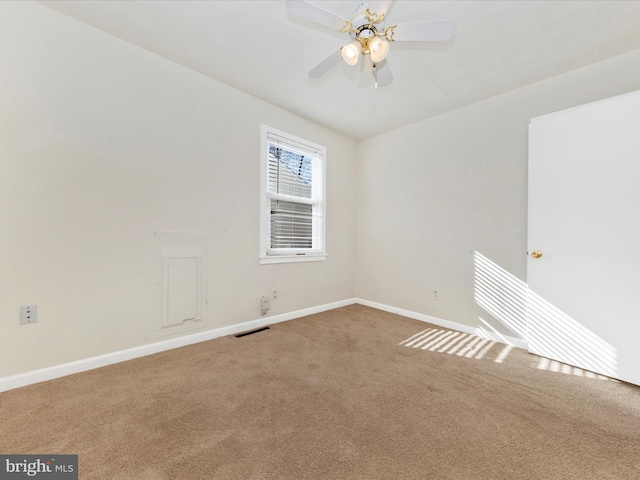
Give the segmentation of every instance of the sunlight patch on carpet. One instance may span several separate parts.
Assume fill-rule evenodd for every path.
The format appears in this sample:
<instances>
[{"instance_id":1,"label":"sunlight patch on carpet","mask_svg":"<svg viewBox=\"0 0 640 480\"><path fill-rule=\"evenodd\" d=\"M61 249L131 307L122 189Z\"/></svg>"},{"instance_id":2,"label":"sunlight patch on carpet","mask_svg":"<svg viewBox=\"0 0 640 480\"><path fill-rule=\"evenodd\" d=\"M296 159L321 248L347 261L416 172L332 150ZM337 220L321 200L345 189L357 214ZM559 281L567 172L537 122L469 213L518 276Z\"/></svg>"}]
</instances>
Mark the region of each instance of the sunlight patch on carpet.
<instances>
[{"instance_id":1,"label":"sunlight patch on carpet","mask_svg":"<svg viewBox=\"0 0 640 480\"><path fill-rule=\"evenodd\" d=\"M533 362L532 366L540 370L558 373L602 380L608 381L619 382L618 380L586 370L543 357L537 357Z\"/></svg>"},{"instance_id":2,"label":"sunlight patch on carpet","mask_svg":"<svg viewBox=\"0 0 640 480\"><path fill-rule=\"evenodd\" d=\"M400 342L399 345L413 348L480 360L486 357L491 359L497 363L502 363L508 355L513 347L510 345L504 345L493 340L479 336L455 331L435 328L428 328Z\"/></svg>"},{"instance_id":3,"label":"sunlight patch on carpet","mask_svg":"<svg viewBox=\"0 0 640 480\"><path fill-rule=\"evenodd\" d=\"M513 349L512 345L501 343L481 336L450 330L435 328L427 328L400 342L399 345L406 347L439 353L443 353L471 359L481 360L485 358L496 363L504 363ZM618 382L618 380L577 367L543 357L534 356L532 367L545 371L609 381Z\"/></svg>"}]
</instances>

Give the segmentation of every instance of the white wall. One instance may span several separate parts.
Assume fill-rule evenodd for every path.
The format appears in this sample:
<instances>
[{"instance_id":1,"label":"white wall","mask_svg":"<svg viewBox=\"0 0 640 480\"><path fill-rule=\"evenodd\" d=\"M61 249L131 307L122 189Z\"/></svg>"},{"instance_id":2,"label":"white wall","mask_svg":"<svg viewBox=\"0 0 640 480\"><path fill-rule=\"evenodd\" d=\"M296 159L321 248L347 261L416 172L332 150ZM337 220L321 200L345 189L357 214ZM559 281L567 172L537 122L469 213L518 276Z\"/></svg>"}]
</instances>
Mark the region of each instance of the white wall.
<instances>
[{"instance_id":1,"label":"white wall","mask_svg":"<svg viewBox=\"0 0 640 480\"><path fill-rule=\"evenodd\" d=\"M357 294L359 298L476 327L483 326L480 317L502 332L517 336L517 332L508 329L474 302L474 250L485 256L513 277L514 285L526 278L528 122L532 117L640 89L640 49L605 61L490 98L361 142L358 153ZM433 290L439 290L439 300L433 299ZM510 295L503 290L497 297Z\"/></svg>"},{"instance_id":2,"label":"white wall","mask_svg":"<svg viewBox=\"0 0 640 480\"><path fill-rule=\"evenodd\" d=\"M482 317L504 333L511 333L473 301L473 251L478 251L523 281L526 276L527 129L529 118L640 88L640 51L633 52L452 111L358 143L32 2L1 2L0 13L0 377L155 342L161 307L155 281L154 231L200 231L208 234L208 329L256 319L259 315L258 297L278 287L280 299L272 303L272 315L355 297L477 327ZM299 264L259 265L259 135L261 122L328 146L328 261ZM19 326L19 305L38 304L39 323ZM439 300L432 300L432 290L439 290Z\"/></svg>"},{"instance_id":3,"label":"white wall","mask_svg":"<svg viewBox=\"0 0 640 480\"><path fill-rule=\"evenodd\" d=\"M354 191L356 142L32 2L3 2L0 6L0 288L0 377L6 376L157 341L160 302L155 282L156 265L154 231L191 231L208 233L208 329L259 319L259 297L277 287L280 298L272 303L271 314L283 313L355 297L355 195ZM327 261L298 264L259 265L259 154L261 122L327 146L327 252ZM38 304L40 321L35 325L19 326L19 305Z\"/></svg>"}]
</instances>

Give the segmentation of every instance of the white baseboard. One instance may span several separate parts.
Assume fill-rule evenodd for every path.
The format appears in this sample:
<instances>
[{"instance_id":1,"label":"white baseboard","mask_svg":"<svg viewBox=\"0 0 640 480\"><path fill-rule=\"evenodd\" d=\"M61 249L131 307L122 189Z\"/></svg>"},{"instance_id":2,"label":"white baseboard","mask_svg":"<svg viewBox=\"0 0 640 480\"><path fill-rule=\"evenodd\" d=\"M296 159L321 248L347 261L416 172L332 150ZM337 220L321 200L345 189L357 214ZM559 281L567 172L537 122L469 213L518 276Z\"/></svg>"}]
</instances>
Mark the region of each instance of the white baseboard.
<instances>
[{"instance_id":1,"label":"white baseboard","mask_svg":"<svg viewBox=\"0 0 640 480\"><path fill-rule=\"evenodd\" d=\"M251 330L265 326L349 305L356 304L356 298L336 302L276 315L263 317L259 319L219 328L199 332L132 348L54 366L23 373L8 377L0 378L0 392L6 391L33 384L62 377L145 356L221 337Z\"/></svg>"},{"instance_id":2,"label":"white baseboard","mask_svg":"<svg viewBox=\"0 0 640 480\"><path fill-rule=\"evenodd\" d=\"M527 350L528 346L526 341L520 338L513 337L490 331L483 329L475 328L471 326L450 321L427 315L363 299L357 297L356 303L403 316L439 326L445 328L483 337L501 343L506 344Z\"/></svg>"},{"instance_id":3,"label":"white baseboard","mask_svg":"<svg viewBox=\"0 0 640 480\"><path fill-rule=\"evenodd\" d=\"M37 383L62 377L145 356L250 330L353 304L360 304L446 328L484 337L498 342L507 344L517 347L527 349L527 344L525 340L484 330L480 331L477 328L427 315L359 298L352 298L345 300L262 318L229 326L199 332L136 347L28 372L8 377L0 378L0 392L6 391Z\"/></svg>"}]
</instances>

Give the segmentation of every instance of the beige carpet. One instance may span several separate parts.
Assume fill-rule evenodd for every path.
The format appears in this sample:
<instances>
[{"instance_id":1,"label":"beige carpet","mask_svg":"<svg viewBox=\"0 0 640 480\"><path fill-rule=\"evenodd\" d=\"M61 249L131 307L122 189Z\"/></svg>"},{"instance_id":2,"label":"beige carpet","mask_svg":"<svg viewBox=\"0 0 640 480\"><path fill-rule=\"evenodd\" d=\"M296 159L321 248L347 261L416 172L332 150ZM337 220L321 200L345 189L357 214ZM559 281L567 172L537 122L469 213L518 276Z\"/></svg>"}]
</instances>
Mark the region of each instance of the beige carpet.
<instances>
[{"instance_id":1,"label":"beige carpet","mask_svg":"<svg viewBox=\"0 0 640 480\"><path fill-rule=\"evenodd\" d=\"M271 326L267 331L241 338L227 337L0 394L0 453L79 454L80 479L297 479L640 479L640 388L619 382L585 376L588 372L564 368L540 369L540 359L518 349L504 349L505 345L448 339L438 327L356 305Z\"/></svg>"}]
</instances>

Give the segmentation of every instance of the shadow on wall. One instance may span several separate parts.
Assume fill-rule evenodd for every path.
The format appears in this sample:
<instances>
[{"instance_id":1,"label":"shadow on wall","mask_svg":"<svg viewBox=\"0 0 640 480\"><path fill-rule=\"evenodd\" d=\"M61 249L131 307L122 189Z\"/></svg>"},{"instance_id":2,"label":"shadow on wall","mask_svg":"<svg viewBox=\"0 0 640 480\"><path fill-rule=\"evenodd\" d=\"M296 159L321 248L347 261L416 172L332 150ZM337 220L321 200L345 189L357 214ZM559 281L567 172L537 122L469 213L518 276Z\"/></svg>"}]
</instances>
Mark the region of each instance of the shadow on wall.
<instances>
[{"instance_id":1,"label":"shadow on wall","mask_svg":"<svg viewBox=\"0 0 640 480\"><path fill-rule=\"evenodd\" d=\"M538 368L569 373L568 369L561 366L563 363L578 366L575 375L590 371L613 377L617 376L617 352L615 348L571 317L528 288L527 284L493 262L479 252L474 251L474 301L496 319L527 341L531 352L541 356L561 360L562 363L551 361L546 362L540 361ZM484 324L489 325L485 320L480 319Z\"/></svg>"}]
</instances>

